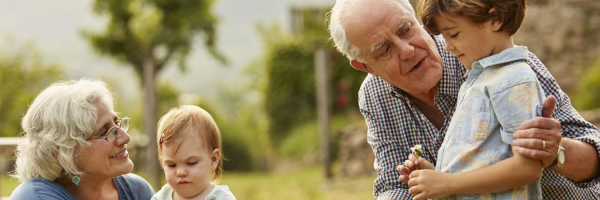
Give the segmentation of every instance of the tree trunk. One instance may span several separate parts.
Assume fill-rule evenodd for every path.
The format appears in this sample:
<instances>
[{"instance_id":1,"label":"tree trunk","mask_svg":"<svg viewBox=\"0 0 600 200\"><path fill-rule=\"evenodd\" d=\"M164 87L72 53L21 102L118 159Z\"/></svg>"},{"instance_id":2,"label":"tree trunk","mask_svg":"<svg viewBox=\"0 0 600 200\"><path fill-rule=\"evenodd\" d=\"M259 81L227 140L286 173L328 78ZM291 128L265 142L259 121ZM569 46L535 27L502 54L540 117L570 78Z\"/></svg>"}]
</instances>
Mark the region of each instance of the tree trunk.
<instances>
[{"instance_id":1,"label":"tree trunk","mask_svg":"<svg viewBox=\"0 0 600 200\"><path fill-rule=\"evenodd\" d=\"M145 58L143 64L143 83L145 98L145 108L144 129L149 140L148 146L146 148L146 173L150 179L149 181L153 188L161 188L160 177L161 174L158 161L156 141L156 129L157 125L156 116L156 107L155 70L155 64L151 58Z\"/></svg>"},{"instance_id":2,"label":"tree trunk","mask_svg":"<svg viewBox=\"0 0 600 200\"><path fill-rule=\"evenodd\" d=\"M324 176L328 182L332 177L331 165L330 144L330 126L329 95L329 85L328 70L327 51L322 48L318 48L314 53L315 73L316 80L317 102L318 124L319 124L320 140L321 160L323 164L324 170Z\"/></svg>"}]
</instances>

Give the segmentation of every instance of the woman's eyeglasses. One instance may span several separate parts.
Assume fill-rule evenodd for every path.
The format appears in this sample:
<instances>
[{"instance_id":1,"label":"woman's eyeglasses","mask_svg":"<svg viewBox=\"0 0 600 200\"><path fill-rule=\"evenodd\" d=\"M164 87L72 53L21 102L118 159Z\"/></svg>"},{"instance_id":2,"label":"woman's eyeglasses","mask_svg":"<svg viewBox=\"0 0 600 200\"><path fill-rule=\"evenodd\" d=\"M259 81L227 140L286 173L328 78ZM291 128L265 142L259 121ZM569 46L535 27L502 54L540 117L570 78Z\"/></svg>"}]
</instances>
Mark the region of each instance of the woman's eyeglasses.
<instances>
[{"instance_id":1,"label":"woman's eyeglasses","mask_svg":"<svg viewBox=\"0 0 600 200\"><path fill-rule=\"evenodd\" d=\"M87 139L87 140L98 139L104 139L109 143L111 143L115 141L115 140L118 136L118 130L119 128L123 130L123 131L127 131L129 127L130 118L129 117L125 117L117 120L116 126L114 126L109 129L101 135L97 137L92 137Z\"/></svg>"}]
</instances>

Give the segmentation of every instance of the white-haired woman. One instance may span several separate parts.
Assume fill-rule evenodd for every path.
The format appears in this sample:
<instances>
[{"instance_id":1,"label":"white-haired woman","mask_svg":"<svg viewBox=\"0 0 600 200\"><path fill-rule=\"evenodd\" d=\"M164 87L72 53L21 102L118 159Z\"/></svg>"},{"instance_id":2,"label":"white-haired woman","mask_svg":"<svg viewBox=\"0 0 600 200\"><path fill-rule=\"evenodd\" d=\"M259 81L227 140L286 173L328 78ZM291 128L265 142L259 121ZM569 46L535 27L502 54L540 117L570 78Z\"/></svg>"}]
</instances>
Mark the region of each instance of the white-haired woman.
<instances>
[{"instance_id":1,"label":"white-haired woman","mask_svg":"<svg viewBox=\"0 0 600 200\"><path fill-rule=\"evenodd\" d=\"M81 79L54 83L39 94L30 106L22 121L25 141L17 146L16 157L16 169L13 175L22 183L15 189L10 198L15 200L32 199L149 199L153 196L154 192L150 185L143 178L130 173L134 166L128 156L127 147L130 137L126 131L129 124L129 117L119 118L117 114L113 109L114 101L112 92L103 81Z\"/></svg>"}]
</instances>

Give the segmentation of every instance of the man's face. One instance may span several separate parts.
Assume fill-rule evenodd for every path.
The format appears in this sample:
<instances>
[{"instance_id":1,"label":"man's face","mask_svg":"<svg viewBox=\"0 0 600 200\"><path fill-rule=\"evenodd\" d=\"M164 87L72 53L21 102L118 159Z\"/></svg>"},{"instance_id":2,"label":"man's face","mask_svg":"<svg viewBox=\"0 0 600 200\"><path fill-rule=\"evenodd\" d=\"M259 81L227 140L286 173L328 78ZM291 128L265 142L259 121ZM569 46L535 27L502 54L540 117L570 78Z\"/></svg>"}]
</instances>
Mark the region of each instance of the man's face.
<instances>
[{"instance_id":1,"label":"man's face","mask_svg":"<svg viewBox=\"0 0 600 200\"><path fill-rule=\"evenodd\" d=\"M351 43L359 48L361 56L366 63L360 63L356 61L351 61L353 67L381 77L386 81L412 95L417 95L430 92L440 80L443 69L442 61L434 41L417 21L415 16L409 10L394 3L384 0L376 0L374 1L362 1L360 7L370 9L358 9L348 12L352 15L344 20L344 26L346 30L346 34Z\"/></svg>"}]
</instances>

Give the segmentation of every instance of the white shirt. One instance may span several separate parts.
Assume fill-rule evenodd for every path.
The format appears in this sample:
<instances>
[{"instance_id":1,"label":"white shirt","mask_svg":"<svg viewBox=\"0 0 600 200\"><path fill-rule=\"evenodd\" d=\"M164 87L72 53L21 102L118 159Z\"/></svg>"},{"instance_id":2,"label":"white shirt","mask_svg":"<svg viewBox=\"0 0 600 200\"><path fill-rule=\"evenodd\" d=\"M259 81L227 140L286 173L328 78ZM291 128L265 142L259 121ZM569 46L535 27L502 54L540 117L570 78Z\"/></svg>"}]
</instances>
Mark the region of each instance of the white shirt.
<instances>
[{"instance_id":1,"label":"white shirt","mask_svg":"<svg viewBox=\"0 0 600 200\"><path fill-rule=\"evenodd\" d=\"M207 196L205 200L236 200L235 196L232 193L226 185L214 185L213 183L214 187L213 188ZM165 184L152 198L152 200L173 200L173 196L174 192L173 188L168 184Z\"/></svg>"}]
</instances>

